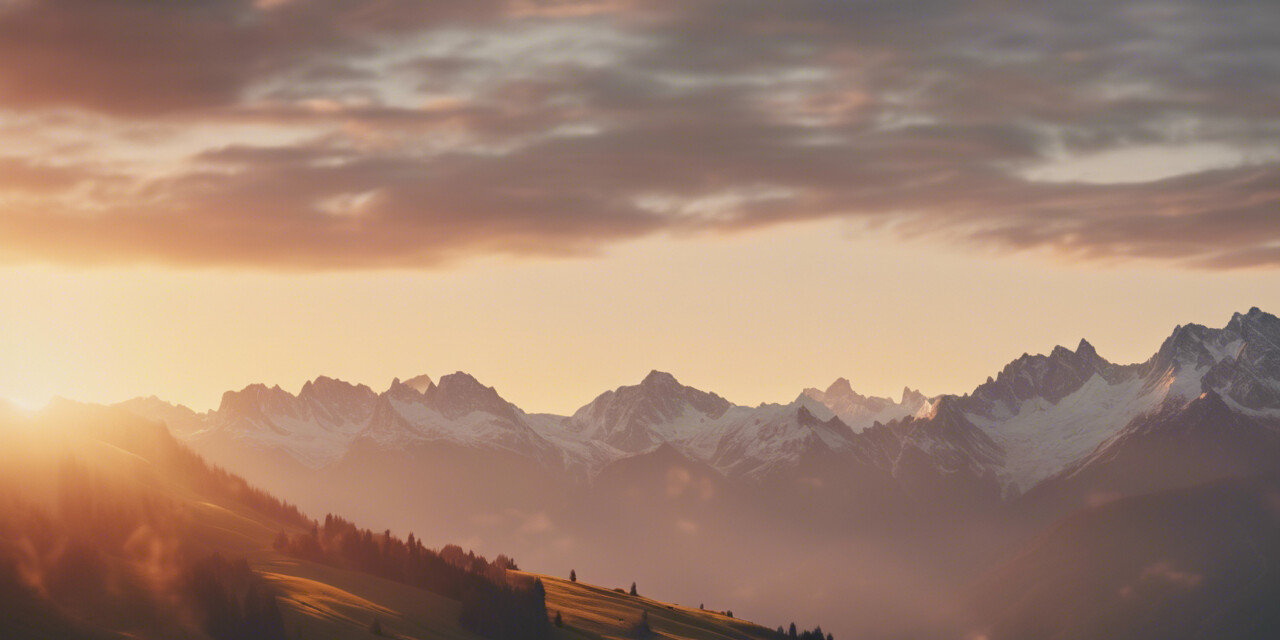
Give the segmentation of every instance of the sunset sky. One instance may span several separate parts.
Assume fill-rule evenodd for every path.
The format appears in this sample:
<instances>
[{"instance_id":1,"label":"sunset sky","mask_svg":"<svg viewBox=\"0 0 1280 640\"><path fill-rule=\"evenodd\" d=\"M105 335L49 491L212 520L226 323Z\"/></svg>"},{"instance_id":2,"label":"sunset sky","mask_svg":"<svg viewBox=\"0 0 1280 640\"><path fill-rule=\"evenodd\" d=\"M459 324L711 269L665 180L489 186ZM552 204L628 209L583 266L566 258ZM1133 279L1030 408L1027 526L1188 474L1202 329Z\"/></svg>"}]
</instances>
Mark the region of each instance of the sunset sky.
<instances>
[{"instance_id":1,"label":"sunset sky","mask_svg":"<svg viewBox=\"0 0 1280 640\"><path fill-rule=\"evenodd\" d=\"M33 407L56 395L101 402L153 394L200 409L215 407L222 391L259 381L296 389L321 373L383 389L392 378L466 370L526 410L569 412L606 388L636 382L654 367L740 403L790 400L802 389L845 376L859 392L897 395L905 384L932 393L968 391L1015 356L1089 339L1104 357L1124 362L1146 359L1178 322L1223 326L1234 310L1280 310L1280 12L1273 0L1099 1L641 1L196 0L190 1L0 0L0 396Z\"/></svg>"}]
</instances>

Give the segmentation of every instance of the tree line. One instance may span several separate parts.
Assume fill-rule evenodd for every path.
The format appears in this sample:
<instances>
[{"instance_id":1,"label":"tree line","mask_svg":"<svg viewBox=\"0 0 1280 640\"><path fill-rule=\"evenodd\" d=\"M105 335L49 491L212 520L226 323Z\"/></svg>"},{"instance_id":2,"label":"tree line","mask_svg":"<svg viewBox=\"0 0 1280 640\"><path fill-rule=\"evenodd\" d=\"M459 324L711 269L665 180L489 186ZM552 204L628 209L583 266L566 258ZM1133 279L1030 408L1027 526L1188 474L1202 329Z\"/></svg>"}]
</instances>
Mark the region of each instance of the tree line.
<instances>
[{"instance_id":1,"label":"tree line","mask_svg":"<svg viewBox=\"0 0 1280 640\"><path fill-rule=\"evenodd\" d=\"M507 571L517 569L516 562L501 554L491 562L484 557L451 544L437 551L428 548L411 534L404 541L389 532L375 533L329 513L322 525L315 524L306 533L279 532L273 546L282 553L324 564L360 570L383 578L414 586L461 602L460 623L466 628L494 640L543 640L549 636L550 628L545 602L545 589L540 579L518 580Z\"/></svg>"},{"instance_id":2,"label":"tree line","mask_svg":"<svg viewBox=\"0 0 1280 640\"><path fill-rule=\"evenodd\" d=\"M824 633L820 625L811 630L798 631L796 624L792 621L788 630L784 631L783 627L779 626L776 630L777 635L781 638L788 640L834 640L832 633Z\"/></svg>"}]
</instances>

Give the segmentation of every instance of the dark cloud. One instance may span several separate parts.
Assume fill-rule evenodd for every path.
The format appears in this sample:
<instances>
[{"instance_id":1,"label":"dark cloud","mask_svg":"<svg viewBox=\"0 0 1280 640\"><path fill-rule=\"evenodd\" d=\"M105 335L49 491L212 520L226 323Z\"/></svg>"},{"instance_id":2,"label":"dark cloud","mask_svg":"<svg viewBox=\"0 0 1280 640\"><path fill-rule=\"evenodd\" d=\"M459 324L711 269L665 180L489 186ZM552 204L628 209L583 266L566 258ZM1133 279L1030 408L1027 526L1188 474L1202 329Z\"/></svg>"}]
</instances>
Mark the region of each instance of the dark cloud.
<instances>
[{"instance_id":1,"label":"dark cloud","mask_svg":"<svg viewBox=\"0 0 1280 640\"><path fill-rule=\"evenodd\" d=\"M92 138L76 118L102 118L97 129L151 128L162 171L125 164L103 173L116 151L99 137L82 166L44 151L6 159L0 186L27 194L22 207L0 207L0 259L103 263L136 261L291 268L432 266L483 253L589 254L604 244L664 231L728 232L821 218L844 218L1003 251L1047 250L1086 260L1155 260L1192 268L1280 267L1280 9L1267 0L1223 2L775 2L342 2L323 0L164 3L58 0L0 3L0 107L6 114L45 114L63 136ZM1065 158L1138 147L1154 165L1207 146L1239 155L1238 160L1145 178L1115 158L1094 168L1107 182L1032 179L1028 169Z\"/></svg>"}]
</instances>

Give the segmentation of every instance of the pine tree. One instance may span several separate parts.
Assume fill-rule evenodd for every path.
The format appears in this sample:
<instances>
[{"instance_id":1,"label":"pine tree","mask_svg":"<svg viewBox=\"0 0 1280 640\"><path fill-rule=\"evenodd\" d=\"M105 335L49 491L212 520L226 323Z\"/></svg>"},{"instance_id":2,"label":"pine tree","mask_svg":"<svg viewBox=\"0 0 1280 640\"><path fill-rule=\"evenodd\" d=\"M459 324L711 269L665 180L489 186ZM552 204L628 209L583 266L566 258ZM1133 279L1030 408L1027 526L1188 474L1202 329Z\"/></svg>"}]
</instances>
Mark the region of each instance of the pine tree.
<instances>
[{"instance_id":1,"label":"pine tree","mask_svg":"<svg viewBox=\"0 0 1280 640\"><path fill-rule=\"evenodd\" d=\"M789 627L788 636L793 640L798 638L797 628L794 622L792 622Z\"/></svg>"},{"instance_id":2,"label":"pine tree","mask_svg":"<svg viewBox=\"0 0 1280 640\"><path fill-rule=\"evenodd\" d=\"M569 577L570 581L576 583L577 581L576 570L571 570Z\"/></svg>"},{"instance_id":3,"label":"pine tree","mask_svg":"<svg viewBox=\"0 0 1280 640\"><path fill-rule=\"evenodd\" d=\"M630 590L630 595L632 596L636 596L638 595L637 591L637 587L635 582L634 581L631 585Z\"/></svg>"}]
</instances>

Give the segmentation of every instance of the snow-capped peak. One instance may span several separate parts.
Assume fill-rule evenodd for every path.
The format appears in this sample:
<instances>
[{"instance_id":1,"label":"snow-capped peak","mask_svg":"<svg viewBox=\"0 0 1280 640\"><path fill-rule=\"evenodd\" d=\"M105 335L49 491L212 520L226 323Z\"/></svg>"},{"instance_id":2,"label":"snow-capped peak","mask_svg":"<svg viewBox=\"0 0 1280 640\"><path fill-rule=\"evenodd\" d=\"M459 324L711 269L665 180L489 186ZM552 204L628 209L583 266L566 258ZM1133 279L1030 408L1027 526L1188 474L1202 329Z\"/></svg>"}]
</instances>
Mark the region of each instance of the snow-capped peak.
<instances>
[{"instance_id":1,"label":"snow-capped peak","mask_svg":"<svg viewBox=\"0 0 1280 640\"><path fill-rule=\"evenodd\" d=\"M819 402L841 419L843 423L847 425L855 431L862 431L876 422L885 423L905 417L914 413L927 401L923 395L904 387L901 403L886 397L864 396L854 391L846 378L841 377L836 380L823 391L813 388L804 389L802 396Z\"/></svg>"},{"instance_id":2,"label":"snow-capped peak","mask_svg":"<svg viewBox=\"0 0 1280 640\"><path fill-rule=\"evenodd\" d=\"M715 394L685 386L670 373L652 370L639 383L604 392L569 417L525 413L467 373L448 374L436 383L426 376L394 381L384 393L324 376L308 381L296 397L277 386L257 384L225 393L217 411L198 415L151 400L132 402L130 411L188 424L188 439L218 437L258 447L282 450L311 467L322 467L340 458L358 438L395 449L436 441L517 452L585 477L620 458L637 455L664 444L727 473L759 477L769 470L796 464L809 453L855 456L859 461L898 469L902 452L918 451L945 473L966 468L1024 489L1084 458L1137 418L1156 411L1175 410L1210 392L1233 411L1270 417L1280 416L1280 320L1254 307L1217 329L1191 324L1178 326L1147 362L1124 365L1109 363L1084 339L1074 349L1058 346L1045 355L1024 354L966 395L930 397L904 386L899 400L856 393L847 378L838 378L822 390L808 387L792 403L737 406Z\"/></svg>"},{"instance_id":3,"label":"snow-capped peak","mask_svg":"<svg viewBox=\"0 0 1280 640\"><path fill-rule=\"evenodd\" d=\"M518 409L503 399L493 387L485 386L469 374L462 372L456 372L442 377L438 385L428 388L424 395L428 403L447 418L458 418L474 412L483 412L516 422L519 422Z\"/></svg>"},{"instance_id":4,"label":"snow-capped peak","mask_svg":"<svg viewBox=\"0 0 1280 640\"><path fill-rule=\"evenodd\" d=\"M635 452L646 450L660 443L688 438L702 425L721 416L732 405L719 396L682 385L670 374L654 370L637 385L620 387L602 394L571 416L568 427L588 438L598 440L624 451Z\"/></svg>"}]
</instances>

